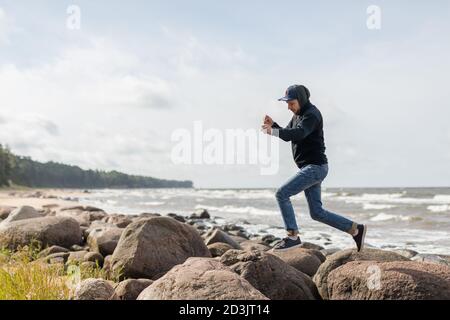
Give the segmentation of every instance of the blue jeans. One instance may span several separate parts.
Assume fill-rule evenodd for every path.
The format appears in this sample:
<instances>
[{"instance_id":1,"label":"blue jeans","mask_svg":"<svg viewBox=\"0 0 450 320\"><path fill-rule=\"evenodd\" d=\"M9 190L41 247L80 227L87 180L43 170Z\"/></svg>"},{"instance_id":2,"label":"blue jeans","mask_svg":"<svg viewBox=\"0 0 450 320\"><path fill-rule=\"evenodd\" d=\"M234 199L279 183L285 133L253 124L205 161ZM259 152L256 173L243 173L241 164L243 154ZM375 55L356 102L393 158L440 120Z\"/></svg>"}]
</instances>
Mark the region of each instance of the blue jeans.
<instances>
[{"instance_id":1,"label":"blue jeans","mask_svg":"<svg viewBox=\"0 0 450 320\"><path fill-rule=\"evenodd\" d=\"M321 183L328 174L328 164L318 165L310 164L300 169L298 173L280 188L276 191L276 198L284 221L285 227L288 232L298 232L298 228L294 211L290 198L291 197L303 191L304 191L308 204L310 214L312 219L326 224L330 226L351 234L355 231L357 224L350 220L337 214L326 210L322 207L321 194Z\"/></svg>"}]
</instances>

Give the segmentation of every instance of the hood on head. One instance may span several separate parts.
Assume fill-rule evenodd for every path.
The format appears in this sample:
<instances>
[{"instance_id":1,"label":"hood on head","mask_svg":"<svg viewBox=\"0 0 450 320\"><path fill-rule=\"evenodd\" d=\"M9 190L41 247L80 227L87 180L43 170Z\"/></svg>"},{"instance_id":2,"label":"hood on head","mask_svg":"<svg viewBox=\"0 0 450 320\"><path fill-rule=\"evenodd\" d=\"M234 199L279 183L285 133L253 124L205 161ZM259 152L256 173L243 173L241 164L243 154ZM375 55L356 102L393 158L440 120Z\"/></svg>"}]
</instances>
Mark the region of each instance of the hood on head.
<instances>
[{"instance_id":1,"label":"hood on head","mask_svg":"<svg viewBox=\"0 0 450 320\"><path fill-rule=\"evenodd\" d=\"M310 93L310 91L305 86L301 85L297 85L296 87L295 85L295 93L300 104L300 106L304 106L309 103Z\"/></svg>"}]
</instances>

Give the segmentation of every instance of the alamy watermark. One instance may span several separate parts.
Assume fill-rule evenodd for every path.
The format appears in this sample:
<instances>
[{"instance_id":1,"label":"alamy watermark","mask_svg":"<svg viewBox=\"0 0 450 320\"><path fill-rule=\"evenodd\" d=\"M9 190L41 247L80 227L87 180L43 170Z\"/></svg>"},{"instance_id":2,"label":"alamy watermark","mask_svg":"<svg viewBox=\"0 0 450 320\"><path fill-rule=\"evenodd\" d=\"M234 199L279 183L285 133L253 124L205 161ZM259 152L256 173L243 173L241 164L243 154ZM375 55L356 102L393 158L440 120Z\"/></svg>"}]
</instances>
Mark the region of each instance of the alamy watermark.
<instances>
[{"instance_id":1,"label":"alamy watermark","mask_svg":"<svg viewBox=\"0 0 450 320\"><path fill-rule=\"evenodd\" d=\"M201 165L251 165L260 166L260 175L274 175L278 173L279 167L279 142L278 138L270 136L256 129L229 129L221 130L212 128L204 130L202 121L194 121L192 130L181 128L174 130L171 137L172 142L177 143L172 147L171 159L174 164Z\"/></svg>"},{"instance_id":2,"label":"alamy watermark","mask_svg":"<svg viewBox=\"0 0 450 320\"><path fill-rule=\"evenodd\" d=\"M79 6L75 5L70 5L67 9L67 15L66 25L69 30L80 30L81 28L81 9Z\"/></svg>"},{"instance_id":3,"label":"alamy watermark","mask_svg":"<svg viewBox=\"0 0 450 320\"><path fill-rule=\"evenodd\" d=\"M367 267L366 273L369 273L370 275L367 279L367 286L369 290L380 290L381 288L381 270L379 266L374 264Z\"/></svg>"},{"instance_id":4,"label":"alamy watermark","mask_svg":"<svg viewBox=\"0 0 450 320\"><path fill-rule=\"evenodd\" d=\"M379 6L375 5L371 5L367 8L366 12L368 16L366 21L366 25L369 30L380 30L381 28L381 9Z\"/></svg>"}]
</instances>

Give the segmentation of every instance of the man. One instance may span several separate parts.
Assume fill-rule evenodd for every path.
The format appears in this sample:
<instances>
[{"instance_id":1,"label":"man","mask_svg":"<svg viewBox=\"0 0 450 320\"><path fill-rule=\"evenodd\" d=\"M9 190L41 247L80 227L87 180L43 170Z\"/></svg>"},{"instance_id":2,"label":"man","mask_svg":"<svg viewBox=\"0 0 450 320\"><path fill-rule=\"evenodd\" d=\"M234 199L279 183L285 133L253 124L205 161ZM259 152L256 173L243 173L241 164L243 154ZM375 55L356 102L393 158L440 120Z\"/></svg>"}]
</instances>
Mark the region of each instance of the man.
<instances>
[{"instance_id":1,"label":"man","mask_svg":"<svg viewBox=\"0 0 450 320\"><path fill-rule=\"evenodd\" d=\"M288 88L284 97L277 100L287 102L288 109L295 114L285 129L281 127L266 115L264 121L263 129L266 133L276 136L287 142L291 141L293 157L299 169L296 175L286 182L276 193L276 197L288 235L273 248L277 251L282 251L292 249L301 245L297 223L290 197L304 191L308 204L311 217L315 220L326 224L350 234L356 243L358 252L363 249L367 226L356 223L335 213L326 210L322 207L321 196L321 183L328 174L328 162L325 152L325 148L323 128L323 121L321 113L310 101L310 92L304 85L293 85Z\"/></svg>"}]
</instances>

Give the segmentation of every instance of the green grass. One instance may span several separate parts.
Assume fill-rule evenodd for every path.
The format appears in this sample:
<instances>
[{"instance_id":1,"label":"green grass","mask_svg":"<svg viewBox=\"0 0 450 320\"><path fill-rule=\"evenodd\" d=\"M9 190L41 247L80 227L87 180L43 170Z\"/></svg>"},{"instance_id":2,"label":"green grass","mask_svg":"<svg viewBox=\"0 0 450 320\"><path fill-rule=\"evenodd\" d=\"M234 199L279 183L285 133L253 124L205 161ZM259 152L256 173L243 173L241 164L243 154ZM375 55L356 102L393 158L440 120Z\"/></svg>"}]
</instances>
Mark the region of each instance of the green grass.
<instances>
[{"instance_id":1,"label":"green grass","mask_svg":"<svg viewBox=\"0 0 450 320\"><path fill-rule=\"evenodd\" d=\"M117 282L121 274L116 274L110 275L97 265L96 267L90 266L80 266L74 265L67 267L62 264L50 264L36 259L40 248L33 246L22 248L15 252L4 249L0 251L0 300L65 300L69 299L77 282L89 278L100 278Z\"/></svg>"}]
</instances>

